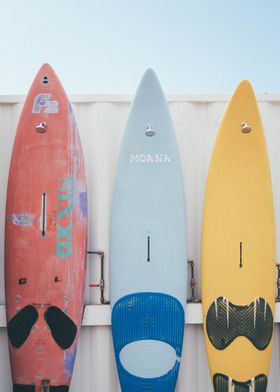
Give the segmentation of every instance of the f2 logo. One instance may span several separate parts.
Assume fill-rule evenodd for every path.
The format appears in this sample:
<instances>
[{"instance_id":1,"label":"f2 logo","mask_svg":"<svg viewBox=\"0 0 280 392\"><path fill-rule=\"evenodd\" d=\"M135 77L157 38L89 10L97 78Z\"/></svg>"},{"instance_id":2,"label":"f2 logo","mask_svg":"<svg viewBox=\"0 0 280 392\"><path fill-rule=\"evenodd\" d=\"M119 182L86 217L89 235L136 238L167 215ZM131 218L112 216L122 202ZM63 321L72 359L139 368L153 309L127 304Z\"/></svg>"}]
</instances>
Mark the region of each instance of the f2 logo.
<instances>
[{"instance_id":1,"label":"f2 logo","mask_svg":"<svg viewBox=\"0 0 280 392\"><path fill-rule=\"evenodd\" d=\"M41 108L45 108L44 113L58 113L59 109L59 105L58 101L50 101L51 95L50 93L47 94L40 94L35 97L32 113L39 113L41 112Z\"/></svg>"}]
</instances>

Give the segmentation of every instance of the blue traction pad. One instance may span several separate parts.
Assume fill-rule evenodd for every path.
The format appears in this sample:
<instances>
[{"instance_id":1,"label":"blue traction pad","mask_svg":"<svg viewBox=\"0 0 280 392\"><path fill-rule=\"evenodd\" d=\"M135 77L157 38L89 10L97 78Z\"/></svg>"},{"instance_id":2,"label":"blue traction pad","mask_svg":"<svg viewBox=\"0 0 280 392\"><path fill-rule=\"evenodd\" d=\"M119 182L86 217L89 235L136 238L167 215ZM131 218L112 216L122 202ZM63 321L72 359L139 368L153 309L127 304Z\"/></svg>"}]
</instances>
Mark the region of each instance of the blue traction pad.
<instances>
[{"instance_id":1,"label":"blue traction pad","mask_svg":"<svg viewBox=\"0 0 280 392\"><path fill-rule=\"evenodd\" d=\"M155 340L165 342L174 348L178 357L181 357L184 331L184 309L180 302L175 298L169 295L160 293L149 293L148 292L131 294L123 297L117 301L112 310L112 329L116 361L121 385L123 392L171 392L175 390L180 363L177 361L171 370L167 373L159 377L153 378L143 378L133 375L127 371L122 365L119 358L121 350L128 344L135 341L144 340Z\"/></svg>"}]
</instances>

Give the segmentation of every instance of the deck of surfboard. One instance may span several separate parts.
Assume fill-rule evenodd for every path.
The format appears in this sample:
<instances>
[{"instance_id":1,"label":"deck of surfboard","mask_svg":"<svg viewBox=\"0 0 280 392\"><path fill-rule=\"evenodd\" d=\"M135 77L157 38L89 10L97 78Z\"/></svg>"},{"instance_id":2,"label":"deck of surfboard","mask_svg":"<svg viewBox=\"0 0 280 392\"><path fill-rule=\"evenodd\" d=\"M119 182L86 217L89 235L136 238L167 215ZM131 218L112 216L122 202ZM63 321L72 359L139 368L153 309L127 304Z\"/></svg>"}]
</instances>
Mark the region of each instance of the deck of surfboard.
<instances>
[{"instance_id":1,"label":"deck of surfboard","mask_svg":"<svg viewBox=\"0 0 280 392\"><path fill-rule=\"evenodd\" d=\"M173 127L162 90L153 71L148 70L142 79L131 108L125 130L118 163L112 209L110 249L110 285L112 309L112 325L116 359L121 385L124 391L141 391L147 382L154 391L173 391L176 384L182 347L184 324L184 306L186 295L186 268L184 196L179 158Z\"/></svg>"},{"instance_id":2,"label":"deck of surfboard","mask_svg":"<svg viewBox=\"0 0 280 392\"><path fill-rule=\"evenodd\" d=\"M250 84L245 80L238 87L230 102L219 130L211 159L206 189L202 241L202 295L206 343L210 370L216 391L227 392L231 385L240 385L240 391L246 391L250 384L256 391L265 391L270 361L274 306L275 252L274 216L272 190L269 166L264 135L255 97Z\"/></svg>"},{"instance_id":3,"label":"deck of surfboard","mask_svg":"<svg viewBox=\"0 0 280 392\"><path fill-rule=\"evenodd\" d=\"M83 156L73 112L61 84L50 66L45 64L40 69L27 96L18 125L11 161L7 193L5 247L5 274L9 348L14 387L14 392L40 392L43 385L57 391L66 392L69 387L74 363L83 307L83 294L85 275L86 242L87 234L87 198Z\"/></svg>"}]
</instances>

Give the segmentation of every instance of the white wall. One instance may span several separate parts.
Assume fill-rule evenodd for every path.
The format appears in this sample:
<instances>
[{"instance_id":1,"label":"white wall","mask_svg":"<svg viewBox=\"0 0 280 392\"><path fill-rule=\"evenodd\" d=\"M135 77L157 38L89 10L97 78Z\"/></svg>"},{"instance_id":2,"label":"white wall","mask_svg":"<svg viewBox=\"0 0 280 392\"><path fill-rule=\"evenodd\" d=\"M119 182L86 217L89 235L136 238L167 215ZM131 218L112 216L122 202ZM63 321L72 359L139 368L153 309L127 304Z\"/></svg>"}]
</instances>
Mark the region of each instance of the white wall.
<instances>
[{"instance_id":1,"label":"white wall","mask_svg":"<svg viewBox=\"0 0 280 392\"><path fill-rule=\"evenodd\" d=\"M105 250L106 299L109 299L108 284L108 239L110 212L110 206L115 170L122 133L127 116L131 97L127 96L77 96L71 98L83 145L86 164L89 193L89 249ZM203 198L208 165L215 135L229 97L224 95L183 95L168 97L171 113L175 126L182 163L185 185L187 209L188 235L188 258L196 261L196 276L199 282L200 272L200 247ZM83 328L72 382L71 391L92 392L119 392L113 353L110 326L88 326ZM6 186L11 152L17 121L22 105L23 96L0 96L0 186L2 190L0 194L0 250L1 254L0 265L0 303L4 305L4 280L3 253ZM202 392L213 391L209 379L202 325L188 325L186 329L184 349L177 392ZM274 190L277 233L277 260L279 260L280 194L280 104L280 95L263 94L258 96L260 109L265 129L270 158ZM6 329L0 328L0 392L12 392L8 356ZM279 327L277 323L275 329L273 354L268 392L275 392L279 390L280 376L280 344ZM98 258L89 259L88 282L96 282L99 278L99 265ZM99 303L99 290L86 288L85 304ZM198 284L198 295L200 298L200 284Z\"/></svg>"}]
</instances>

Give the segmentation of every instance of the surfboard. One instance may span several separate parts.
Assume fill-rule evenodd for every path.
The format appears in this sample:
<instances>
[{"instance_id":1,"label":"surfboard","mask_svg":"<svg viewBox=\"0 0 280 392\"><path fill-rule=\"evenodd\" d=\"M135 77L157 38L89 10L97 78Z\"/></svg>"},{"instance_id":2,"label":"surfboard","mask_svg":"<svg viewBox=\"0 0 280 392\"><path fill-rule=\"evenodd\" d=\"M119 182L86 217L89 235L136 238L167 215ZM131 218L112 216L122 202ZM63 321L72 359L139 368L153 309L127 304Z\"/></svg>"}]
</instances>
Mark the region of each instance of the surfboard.
<instances>
[{"instance_id":1,"label":"surfboard","mask_svg":"<svg viewBox=\"0 0 280 392\"><path fill-rule=\"evenodd\" d=\"M147 70L141 82L131 107L124 134L118 163L112 207L110 243L110 283L112 314L112 329L116 361L121 387L123 392L148 391L174 391L176 383L182 349L184 326L184 307L186 300L186 245L184 195L179 157L174 130L163 92L155 74L152 70Z\"/></svg>"},{"instance_id":2,"label":"surfboard","mask_svg":"<svg viewBox=\"0 0 280 392\"><path fill-rule=\"evenodd\" d=\"M266 391L270 361L273 329L275 264L275 238L273 196L268 157L262 124L254 93L249 81L243 81L238 86L228 106L218 132L209 169L205 198L202 239L202 295L205 336L211 377L216 392L245 392L249 391L260 392Z\"/></svg>"},{"instance_id":3,"label":"surfboard","mask_svg":"<svg viewBox=\"0 0 280 392\"><path fill-rule=\"evenodd\" d=\"M63 88L53 70L48 64L44 64L39 71L26 98L19 121L13 148L8 183L6 207L5 246L5 276L8 338L14 392L67 392L69 388L76 352L83 308L83 296L86 266L87 230L87 195L84 163L82 150L73 112Z\"/></svg>"}]
</instances>

